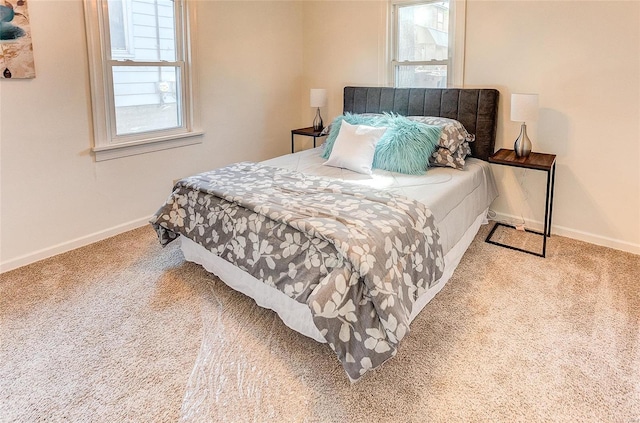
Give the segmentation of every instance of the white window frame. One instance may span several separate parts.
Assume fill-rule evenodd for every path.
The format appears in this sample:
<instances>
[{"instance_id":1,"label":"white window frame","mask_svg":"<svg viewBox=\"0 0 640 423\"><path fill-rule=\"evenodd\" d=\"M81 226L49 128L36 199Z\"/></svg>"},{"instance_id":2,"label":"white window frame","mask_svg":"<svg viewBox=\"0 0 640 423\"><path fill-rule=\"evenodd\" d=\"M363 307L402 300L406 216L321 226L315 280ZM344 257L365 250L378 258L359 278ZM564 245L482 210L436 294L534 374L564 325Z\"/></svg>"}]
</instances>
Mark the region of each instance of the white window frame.
<instances>
[{"instance_id":1,"label":"white window frame","mask_svg":"<svg viewBox=\"0 0 640 423\"><path fill-rule=\"evenodd\" d=\"M418 61L398 61L398 7L405 6L435 3L443 0L391 0L389 3L389 45L388 50L390 53L389 67L388 74L390 86L396 86L396 71L399 66L406 65L447 65L447 88L460 88L464 86L464 62L465 40L466 12L466 0L449 0L449 52L447 60Z\"/></svg>"},{"instance_id":2,"label":"white window frame","mask_svg":"<svg viewBox=\"0 0 640 423\"><path fill-rule=\"evenodd\" d=\"M194 144L202 142L199 118L197 111L197 89L194 74L195 63L193 49L196 20L192 2L188 0L174 0L176 27L176 62L158 61L147 62L134 61L120 57L111 57L107 0L84 0L85 18L88 46L94 137L92 150L96 161L106 160ZM112 71L113 66L122 67L130 66L177 67L181 73L179 80L181 97L181 127L124 135L117 135L116 129L115 98Z\"/></svg>"}]
</instances>

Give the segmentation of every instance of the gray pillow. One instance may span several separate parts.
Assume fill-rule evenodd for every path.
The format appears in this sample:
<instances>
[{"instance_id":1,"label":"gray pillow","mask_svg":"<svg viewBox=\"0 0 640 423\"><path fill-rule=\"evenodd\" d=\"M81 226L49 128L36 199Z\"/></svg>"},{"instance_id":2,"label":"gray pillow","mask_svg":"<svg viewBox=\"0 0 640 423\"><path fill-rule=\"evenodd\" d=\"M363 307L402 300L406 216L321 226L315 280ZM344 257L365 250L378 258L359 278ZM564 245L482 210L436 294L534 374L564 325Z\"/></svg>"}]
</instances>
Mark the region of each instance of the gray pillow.
<instances>
[{"instance_id":1,"label":"gray pillow","mask_svg":"<svg viewBox=\"0 0 640 423\"><path fill-rule=\"evenodd\" d=\"M440 117L426 116L408 116L409 119L430 125L440 126L442 129L438 149L433 153L429 159L429 166L433 166L450 167L461 170L464 168L465 158L472 153L469 143L475 141L475 135L469 133L459 121L452 119Z\"/></svg>"},{"instance_id":2,"label":"gray pillow","mask_svg":"<svg viewBox=\"0 0 640 423\"><path fill-rule=\"evenodd\" d=\"M440 147L435 151L429 159L429 166L449 167L460 170L464 169L465 159L468 155L471 155L471 150L468 142L464 141L452 154L447 148Z\"/></svg>"},{"instance_id":3,"label":"gray pillow","mask_svg":"<svg viewBox=\"0 0 640 423\"><path fill-rule=\"evenodd\" d=\"M440 117L424 116L409 116L408 119L431 125L442 127L442 131L439 142L439 146L446 148L453 154L457 150L459 146L465 142L471 142L475 141L475 135L469 133L459 121L452 119Z\"/></svg>"}]
</instances>

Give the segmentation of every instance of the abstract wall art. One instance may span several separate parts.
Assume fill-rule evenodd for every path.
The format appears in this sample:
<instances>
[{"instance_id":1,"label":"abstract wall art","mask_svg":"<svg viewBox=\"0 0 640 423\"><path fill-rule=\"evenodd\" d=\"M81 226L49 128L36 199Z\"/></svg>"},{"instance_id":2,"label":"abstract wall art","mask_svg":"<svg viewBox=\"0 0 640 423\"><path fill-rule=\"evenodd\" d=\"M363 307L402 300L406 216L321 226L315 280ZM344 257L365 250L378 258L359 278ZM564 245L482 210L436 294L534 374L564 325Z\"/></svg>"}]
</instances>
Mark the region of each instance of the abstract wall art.
<instances>
[{"instance_id":1,"label":"abstract wall art","mask_svg":"<svg viewBox=\"0 0 640 423\"><path fill-rule=\"evenodd\" d=\"M0 0L0 78L35 78L35 71L31 35L27 5L27 0Z\"/></svg>"}]
</instances>

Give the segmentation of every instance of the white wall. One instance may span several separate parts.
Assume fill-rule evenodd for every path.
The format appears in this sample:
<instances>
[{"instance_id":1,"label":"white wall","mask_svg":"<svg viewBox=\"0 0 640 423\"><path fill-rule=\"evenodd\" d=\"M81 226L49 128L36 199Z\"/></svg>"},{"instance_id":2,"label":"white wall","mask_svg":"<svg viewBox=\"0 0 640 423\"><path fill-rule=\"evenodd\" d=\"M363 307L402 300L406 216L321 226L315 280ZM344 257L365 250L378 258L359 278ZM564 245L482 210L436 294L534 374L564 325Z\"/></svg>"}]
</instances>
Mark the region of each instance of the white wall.
<instances>
[{"instance_id":1,"label":"white wall","mask_svg":"<svg viewBox=\"0 0 640 423\"><path fill-rule=\"evenodd\" d=\"M333 118L342 114L343 104L342 89L348 85L362 86L383 84L386 79L386 39L387 1L305 1L304 6L304 54L303 104L309 105L309 88L326 88L328 92L328 107L323 112L323 118L327 126ZM307 117L312 123L314 113L311 109Z\"/></svg>"},{"instance_id":2,"label":"white wall","mask_svg":"<svg viewBox=\"0 0 640 423\"><path fill-rule=\"evenodd\" d=\"M509 121L510 94L516 92L537 92L540 100L540 118L536 124L528 125L535 150L557 154L557 170L553 225L556 233L640 254L640 1L587 1L472 1L468 3L465 85L469 87L492 86L501 89L501 99L497 147L512 148L519 131L519 123ZM545 181L542 173L494 166L502 194L492 207L504 216L524 217L534 223L543 221Z\"/></svg>"},{"instance_id":3,"label":"white wall","mask_svg":"<svg viewBox=\"0 0 640 423\"><path fill-rule=\"evenodd\" d=\"M259 160L287 153L290 147L290 130L300 125L302 118L300 107L302 64L302 4L295 2L198 1L198 37L200 97L204 136L202 144L96 163L90 154L91 136L90 96L82 1L30 1L29 6L37 77L32 80L1 80L0 112L2 123L0 130L0 268L6 270L144 224L168 196L174 179L240 160Z\"/></svg>"},{"instance_id":4,"label":"white wall","mask_svg":"<svg viewBox=\"0 0 640 423\"><path fill-rule=\"evenodd\" d=\"M528 126L535 150L557 154L557 172L553 222L554 233L640 254L640 38L640 1L498 1L468 0L466 10L465 87L491 87L501 90L500 115L496 148L512 148L520 125L509 120L510 96L513 92L539 92L541 109L539 122ZM386 85L382 39L386 35L385 2L318 2L305 3L305 52L323 52L322 61L305 60L305 86L324 86L331 90L330 113L333 117L341 112L341 90L344 85ZM540 226L544 215L545 173L494 166L501 194L492 207L502 219L524 219L532 227Z\"/></svg>"}]
</instances>

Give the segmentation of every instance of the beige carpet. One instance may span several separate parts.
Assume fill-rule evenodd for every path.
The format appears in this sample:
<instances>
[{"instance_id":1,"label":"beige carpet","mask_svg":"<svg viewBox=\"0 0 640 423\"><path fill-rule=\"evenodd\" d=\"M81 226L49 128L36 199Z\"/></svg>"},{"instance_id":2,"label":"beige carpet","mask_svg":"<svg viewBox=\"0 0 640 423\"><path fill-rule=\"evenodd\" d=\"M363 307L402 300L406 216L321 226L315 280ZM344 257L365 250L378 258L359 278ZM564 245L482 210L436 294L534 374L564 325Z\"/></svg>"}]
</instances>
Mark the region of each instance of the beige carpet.
<instances>
[{"instance_id":1,"label":"beige carpet","mask_svg":"<svg viewBox=\"0 0 640 423\"><path fill-rule=\"evenodd\" d=\"M544 259L483 243L488 228L482 228L450 282L415 321L397 356L352 386L330 349L286 328L274 314L208 276L199 266L185 263L176 245L161 249L151 228L143 228L0 276L0 422L66 421L143 422L175 421L382 422L640 422L640 257L555 236L548 243L548 258ZM496 233L497 238L517 242L519 233ZM521 241L533 248L536 240Z\"/></svg>"}]
</instances>

